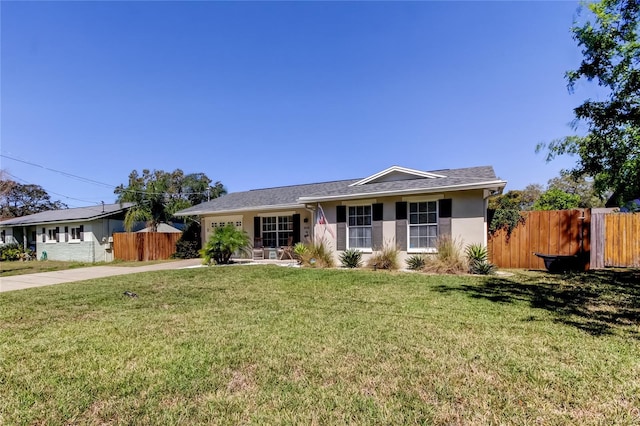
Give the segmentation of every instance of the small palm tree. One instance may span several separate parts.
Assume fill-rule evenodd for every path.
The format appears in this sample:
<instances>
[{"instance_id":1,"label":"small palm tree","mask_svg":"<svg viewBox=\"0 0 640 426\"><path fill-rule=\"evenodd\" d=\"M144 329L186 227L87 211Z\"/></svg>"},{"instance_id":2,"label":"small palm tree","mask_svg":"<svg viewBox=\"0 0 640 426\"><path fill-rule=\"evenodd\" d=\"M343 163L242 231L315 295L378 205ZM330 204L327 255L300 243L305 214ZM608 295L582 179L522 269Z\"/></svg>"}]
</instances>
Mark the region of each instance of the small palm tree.
<instances>
[{"instance_id":1,"label":"small palm tree","mask_svg":"<svg viewBox=\"0 0 640 426\"><path fill-rule=\"evenodd\" d=\"M217 228L206 244L200 251L201 254L204 258L204 263L209 264L213 262L217 264L226 264L230 263L230 259L234 252L239 251L249 254L251 248L249 235L244 231L236 228L231 223L223 227Z\"/></svg>"}]
</instances>

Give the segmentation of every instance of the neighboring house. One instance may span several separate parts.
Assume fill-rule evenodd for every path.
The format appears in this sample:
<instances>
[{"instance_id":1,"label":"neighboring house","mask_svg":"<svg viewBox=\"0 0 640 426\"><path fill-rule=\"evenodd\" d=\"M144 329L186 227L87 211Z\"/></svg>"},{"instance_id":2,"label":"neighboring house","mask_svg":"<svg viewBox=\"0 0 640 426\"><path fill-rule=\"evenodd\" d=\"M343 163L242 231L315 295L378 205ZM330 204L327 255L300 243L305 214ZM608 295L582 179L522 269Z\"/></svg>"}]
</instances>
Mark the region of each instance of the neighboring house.
<instances>
[{"instance_id":1,"label":"neighboring house","mask_svg":"<svg viewBox=\"0 0 640 426\"><path fill-rule=\"evenodd\" d=\"M366 178L280 187L232 193L178 212L176 216L200 216L204 243L215 228L230 224L246 231L253 240L260 239L265 247L283 247L292 238L293 242L324 239L338 258L339 253L350 248L358 249L366 254L390 244L398 245L403 259L409 254L435 252L437 237L444 235L452 236L462 244L477 243L487 245L487 198L503 189L507 182L497 178L492 167L488 166L427 172L394 166Z\"/></svg>"},{"instance_id":2,"label":"neighboring house","mask_svg":"<svg viewBox=\"0 0 640 426\"><path fill-rule=\"evenodd\" d=\"M180 233L184 232L182 230L175 227L166 223L159 223L155 232L162 233ZM135 232L154 232L153 228L151 227L147 227L145 228Z\"/></svg>"},{"instance_id":3,"label":"neighboring house","mask_svg":"<svg viewBox=\"0 0 640 426\"><path fill-rule=\"evenodd\" d=\"M126 211L133 203L109 204L87 207L47 211L21 217L8 219L0 222L0 233L3 243L16 242L26 247L30 247L37 251L37 259L42 259L46 253L46 259L53 260L89 262L113 261L113 252L112 237L114 232L124 232L123 220Z\"/></svg>"}]
</instances>

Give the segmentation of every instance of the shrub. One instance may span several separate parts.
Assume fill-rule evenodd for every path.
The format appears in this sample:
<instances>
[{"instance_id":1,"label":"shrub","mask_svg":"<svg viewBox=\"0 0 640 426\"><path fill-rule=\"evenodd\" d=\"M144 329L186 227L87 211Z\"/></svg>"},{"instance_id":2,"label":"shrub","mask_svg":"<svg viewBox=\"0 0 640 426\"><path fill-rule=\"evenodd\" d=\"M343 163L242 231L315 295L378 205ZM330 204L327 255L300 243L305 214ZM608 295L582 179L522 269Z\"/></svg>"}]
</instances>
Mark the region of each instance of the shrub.
<instances>
[{"instance_id":1,"label":"shrub","mask_svg":"<svg viewBox=\"0 0 640 426\"><path fill-rule=\"evenodd\" d=\"M428 272L450 274L459 274L467 271L467 265L464 257L462 253L461 243L454 239L448 236L442 236L437 239L436 245L437 253L433 256L428 257L423 271Z\"/></svg>"},{"instance_id":2,"label":"shrub","mask_svg":"<svg viewBox=\"0 0 640 426\"><path fill-rule=\"evenodd\" d=\"M228 264L233 253L238 251L250 254L250 240L247 233L237 228L231 224L229 224L224 227L216 228L203 249L200 250L200 254L204 257L204 263L209 264L213 262L217 264Z\"/></svg>"},{"instance_id":3,"label":"shrub","mask_svg":"<svg viewBox=\"0 0 640 426\"><path fill-rule=\"evenodd\" d=\"M384 269L393 270L398 269L399 265L398 259L399 253L399 248L395 245L385 244L382 248L374 253L368 262L368 266L377 269Z\"/></svg>"},{"instance_id":4,"label":"shrub","mask_svg":"<svg viewBox=\"0 0 640 426\"><path fill-rule=\"evenodd\" d=\"M303 243L299 242L294 245L293 252L295 258L301 263L304 256L308 251L308 247Z\"/></svg>"},{"instance_id":5,"label":"shrub","mask_svg":"<svg viewBox=\"0 0 640 426\"><path fill-rule=\"evenodd\" d=\"M488 251L486 247L481 244L471 244L466 247L465 252L469 267L469 272L473 274L487 275L493 273L495 269L495 265L491 264L488 260Z\"/></svg>"},{"instance_id":6,"label":"shrub","mask_svg":"<svg viewBox=\"0 0 640 426\"><path fill-rule=\"evenodd\" d=\"M349 249L345 251L340 255L340 260L343 267L352 268L357 268L361 266L362 260L362 252L356 249Z\"/></svg>"},{"instance_id":7,"label":"shrub","mask_svg":"<svg viewBox=\"0 0 640 426\"><path fill-rule=\"evenodd\" d=\"M421 270L424 268L426 261L424 256L422 255L412 255L406 259L405 262L407 265L408 269L413 270Z\"/></svg>"},{"instance_id":8,"label":"shrub","mask_svg":"<svg viewBox=\"0 0 640 426\"><path fill-rule=\"evenodd\" d=\"M187 226L180 239L176 244L176 251L172 256L173 258L184 259L196 258L199 257L199 252L201 248L201 239L200 237L201 227L199 223L192 221Z\"/></svg>"},{"instance_id":9,"label":"shrub","mask_svg":"<svg viewBox=\"0 0 640 426\"><path fill-rule=\"evenodd\" d=\"M11 243L9 244L0 245L0 260L5 261L13 261L21 259L23 252L22 246L17 243Z\"/></svg>"},{"instance_id":10,"label":"shrub","mask_svg":"<svg viewBox=\"0 0 640 426\"><path fill-rule=\"evenodd\" d=\"M302 265L312 267L325 268L329 268L334 266L333 252L327 246L324 240L321 240L305 246L306 250L298 249L301 253L300 261Z\"/></svg>"}]
</instances>

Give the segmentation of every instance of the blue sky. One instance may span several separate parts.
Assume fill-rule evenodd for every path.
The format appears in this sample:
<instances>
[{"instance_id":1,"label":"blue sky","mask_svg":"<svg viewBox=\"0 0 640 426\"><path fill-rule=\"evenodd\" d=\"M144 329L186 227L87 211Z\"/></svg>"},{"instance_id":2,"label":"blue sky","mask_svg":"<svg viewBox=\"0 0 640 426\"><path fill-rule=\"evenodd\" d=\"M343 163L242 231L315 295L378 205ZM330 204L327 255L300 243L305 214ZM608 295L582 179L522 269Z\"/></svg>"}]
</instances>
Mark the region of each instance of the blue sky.
<instances>
[{"instance_id":1,"label":"blue sky","mask_svg":"<svg viewBox=\"0 0 640 426\"><path fill-rule=\"evenodd\" d=\"M564 72L577 67L582 57L570 32L579 2L68 2L1 2L1 167L15 178L42 186L55 198L75 207L115 200L112 187L125 182L131 170L156 169L206 173L214 181L220 180L230 191L369 176L392 165L428 170L493 164L498 176L508 181L507 189L520 189L530 183L543 184L576 161L565 157L546 164L543 154L535 154L535 145L571 134L572 109L594 93L589 83L578 83L575 94L568 94ZM95 181L88 182L46 169L50 168Z\"/></svg>"}]
</instances>

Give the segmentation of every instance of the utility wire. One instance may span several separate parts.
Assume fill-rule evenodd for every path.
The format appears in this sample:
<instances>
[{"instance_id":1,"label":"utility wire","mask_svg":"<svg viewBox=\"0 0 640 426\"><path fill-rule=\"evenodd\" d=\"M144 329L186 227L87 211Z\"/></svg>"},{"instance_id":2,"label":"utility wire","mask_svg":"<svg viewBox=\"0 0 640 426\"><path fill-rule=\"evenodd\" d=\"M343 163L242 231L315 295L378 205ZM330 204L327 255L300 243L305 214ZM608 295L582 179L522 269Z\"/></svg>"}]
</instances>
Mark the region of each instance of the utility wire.
<instances>
[{"instance_id":1,"label":"utility wire","mask_svg":"<svg viewBox=\"0 0 640 426\"><path fill-rule=\"evenodd\" d=\"M72 197L62 194L51 191L45 189L46 192L52 194L60 196L71 200L78 201L86 203L95 204L95 202L93 201L85 200ZM9 172L5 171L3 172L7 174L7 175L13 177L13 178L22 182L29 185L35 185Z\"/></svg>"},{"instance_id":2,"label":"utility wire","mask_svg":"<svg viewBox=\"0 0 640 426\"><path fill-rule=\"evenodd\" d=\"M0 154L1 157L50 171L88 183L94 184L112 189L114 190L119 188L119 187L109 184L80 176L70 173L54 169L28 161L12 157L4 154ZM205 195L211 193L207 190L200 192L191 192L173 193L165 191L166 192L152 192L123 188L121 193L125 192L152 195L179 195L183 196L194 195ZM86 203L87 201L75 199ZM71 197L67 197L65 198L74 199Z\"/></svg>"}]
</instances>

